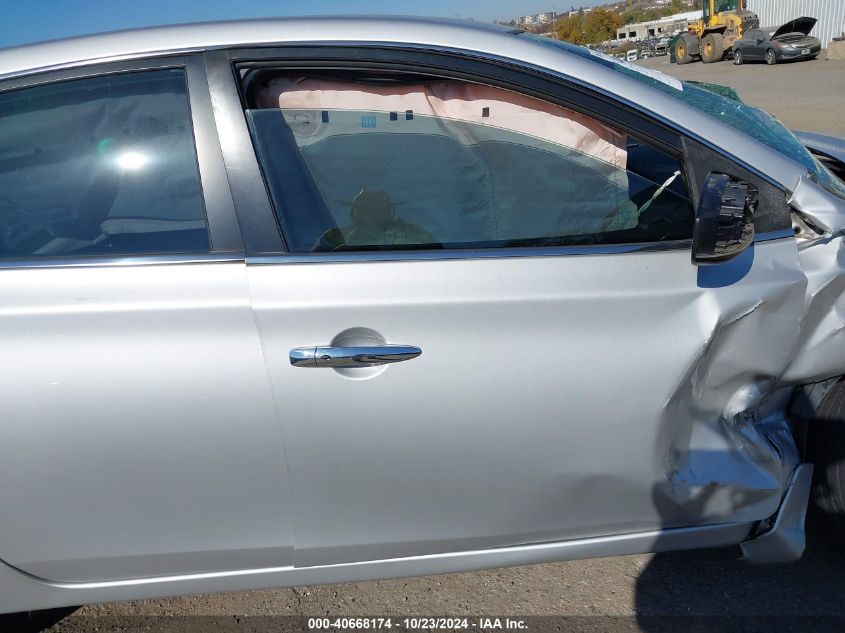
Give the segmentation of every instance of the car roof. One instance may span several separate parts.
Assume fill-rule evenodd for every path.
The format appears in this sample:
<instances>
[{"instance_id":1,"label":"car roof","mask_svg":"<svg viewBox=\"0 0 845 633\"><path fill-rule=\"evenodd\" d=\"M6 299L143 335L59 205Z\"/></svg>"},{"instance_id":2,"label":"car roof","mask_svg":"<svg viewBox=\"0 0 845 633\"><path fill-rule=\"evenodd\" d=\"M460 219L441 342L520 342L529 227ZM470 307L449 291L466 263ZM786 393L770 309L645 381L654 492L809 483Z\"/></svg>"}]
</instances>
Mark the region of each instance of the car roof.
<instances>
[{"instance_id":1,"label":"car roof","mask_svg":"<svg viewBox=\"0 0 845 633\"><path fill-rule=\"evenodd\" d=\"M714 149L728 153L758 172L793 190L805 171L797 163L771 148L649 85L599 63L584 49L566 45L539 37L515 36L522 31L505 26L462 20L397 16L319 16L244 20L172 25L111 32L0 49L0 80L49 70L103 62L216 49L299 44L397 45L424 49L462 51L481 58L498 59L564 76L570 80L623 100L702 140L717 138L721 141Z\"/></svg>"},{"instance_id":2,"label":"car roof","mask_svg":"<svg viewBox=\"0 0 845 633\"><path fill-rule=\"evenodd\" d=\"M0 49L0 78L98 61L221 48L297 43L320 43L350 41L418 44L438 46L454 45L457 41L472 49L474 41L498 38L504 53L517 29L497 24L445 18L419 18L403 16L308 16L298 17L257 19L167 25L107 32Z\"/></svg>"}]
</instances>

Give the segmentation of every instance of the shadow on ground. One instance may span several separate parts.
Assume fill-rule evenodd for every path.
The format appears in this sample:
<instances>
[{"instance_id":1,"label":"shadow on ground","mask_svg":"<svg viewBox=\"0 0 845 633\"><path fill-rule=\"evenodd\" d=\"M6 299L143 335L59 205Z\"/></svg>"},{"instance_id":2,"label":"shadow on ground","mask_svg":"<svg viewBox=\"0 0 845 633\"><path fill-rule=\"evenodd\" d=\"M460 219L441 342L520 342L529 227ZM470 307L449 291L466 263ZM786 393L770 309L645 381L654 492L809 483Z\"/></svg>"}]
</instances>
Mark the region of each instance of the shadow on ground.
<instances>
[{"instance_id":1,"label":"shadow on ground","mask_svg":"<svg viewBox=\"0 0 845 633\"><path fill-rule=\"evenodd\" d=\"M18 633L38 633L51 627L76 611L76 606L38 611L8 614L0 614L0 631L6 632L6 631Z\"/></svg>"},{"instance_id":2,"label":"shadow on ground","mask_svg":"<svg viewBox=\"0 0 845 633\"><path fill-rule=\"evenodd\" d=\"M785 565L755 566L741 560L739 548L666 553L654 556L636 580L635 607L638 621L643 631L667 630L664 625L665 616L740 616L746 628L751 620L748 616L759 616L761 628L783 630L773 623L795 616L795 625L804 631L816 630L823 622L806 619L817 618L828 620L831 627L845 626L845 591L845 552L840 535L838 544L835 534L825 528L825 521L814 515L807 522L807 549L801 561Z\"/></svg>"}]
</instances>

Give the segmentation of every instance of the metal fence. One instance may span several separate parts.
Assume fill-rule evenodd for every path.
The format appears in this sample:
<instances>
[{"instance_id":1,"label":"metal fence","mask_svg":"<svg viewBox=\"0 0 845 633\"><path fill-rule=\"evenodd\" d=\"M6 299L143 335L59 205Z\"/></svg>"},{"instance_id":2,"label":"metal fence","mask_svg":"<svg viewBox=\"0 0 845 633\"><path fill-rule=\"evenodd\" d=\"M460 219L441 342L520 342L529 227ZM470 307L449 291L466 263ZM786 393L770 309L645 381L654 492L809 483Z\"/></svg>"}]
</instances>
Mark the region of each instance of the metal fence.
<instances>
[{"instance_id":1,"label":"metal fence","mask_svg":"<svg viewBox=\"0 0 845 633\"><path fill-rule=\"evenodd\" d=\"M821 40L823 46L827 46L833 38L845 31L845 0L749 0L749 9L759 15L761 27L778 26L795 18L805 16L817 18L818 22L811 34Z\"/></svg>"}]
</instances>

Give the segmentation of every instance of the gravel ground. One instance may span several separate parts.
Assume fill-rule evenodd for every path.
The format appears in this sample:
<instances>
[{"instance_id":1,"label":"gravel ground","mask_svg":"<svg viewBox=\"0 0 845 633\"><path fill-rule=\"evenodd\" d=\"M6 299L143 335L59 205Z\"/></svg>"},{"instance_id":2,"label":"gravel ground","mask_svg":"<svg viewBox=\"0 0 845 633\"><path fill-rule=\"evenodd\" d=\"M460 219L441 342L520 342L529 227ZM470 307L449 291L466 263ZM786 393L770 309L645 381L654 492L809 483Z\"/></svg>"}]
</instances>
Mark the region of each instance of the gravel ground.
<instances>
[{"instance_id":1,"label":"gravel ground","mask_svg":"<svg viewBox=\"0 0 845 633\"><path fill-rule=\"evenodd\" d=\"M667 57L659 57L637 62L641 65L661 71L683 80L691 80L722 84L735 89L743 100L752 105L762 108L777 117L790 129L812 131L845 137L845 61L828 61L821 58L811 61L780 64L772 67L762 64L744 64L738 67L731 62L711 64L695 63L683 66L670 64Z\"/></svg>"},{"instance_id":2,"label":"gravel ground","mask_svg":"<svg viewBox=\"0 0 845 633\"><path fill-rule=\"evenodd\" d=\"M72 632L96 630L248 631L299 628L305 621L268 619L264 616L381 615L555 616L559 619L530 621L530 630L650 631L679 630L845 630L845 616L845 552L827 543L811 526L809 551L800 563L775 567L754 567L740 561L737 549L624 557L408 579L209 595L83 607L77 611L59 610L28 619L20 617L0 619L0 628ZM736 66L729 64L670 66L666 57L642 63L682 78L720 83L735 88L745 101L774 113L789 127L845 136L845 62L818 61L772 67L761 65ZM761 616L782 616L773 620Z\"/></svg>"}]
</instances>

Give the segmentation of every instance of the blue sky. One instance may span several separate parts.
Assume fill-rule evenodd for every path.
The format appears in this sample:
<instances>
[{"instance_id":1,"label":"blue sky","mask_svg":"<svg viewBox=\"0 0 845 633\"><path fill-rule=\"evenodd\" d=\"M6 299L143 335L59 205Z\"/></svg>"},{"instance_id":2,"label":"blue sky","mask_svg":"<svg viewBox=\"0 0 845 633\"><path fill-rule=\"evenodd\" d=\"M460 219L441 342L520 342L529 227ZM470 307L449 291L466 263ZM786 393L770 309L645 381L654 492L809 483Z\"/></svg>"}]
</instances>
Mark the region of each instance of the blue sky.
<instances>
[{"instance_id":1,"label":"blue sky","mask_svg":"<svg viewBox=\"0 0 845 633\"><path fill-rule=\"evenodd\" d=\"M482 20L507 19L520 15L552 10L564 11L573 6L590 6L601 4L604 0L433 0L412 3L393 0L315 0L294 2L290 0L0 0L0 47L96 32L167 23L292 15L335 14L408 14L450 17L457 16Z\"/></svg>"}]
</instances>

